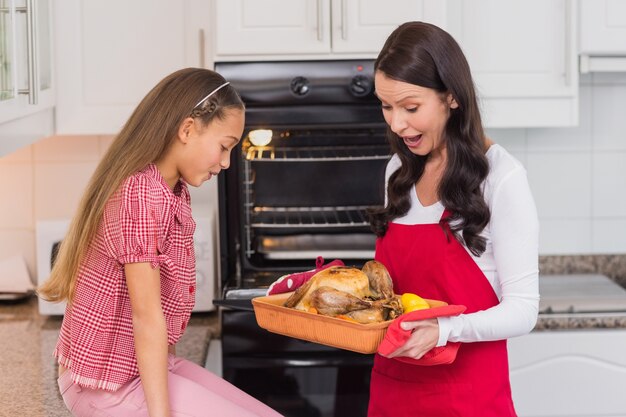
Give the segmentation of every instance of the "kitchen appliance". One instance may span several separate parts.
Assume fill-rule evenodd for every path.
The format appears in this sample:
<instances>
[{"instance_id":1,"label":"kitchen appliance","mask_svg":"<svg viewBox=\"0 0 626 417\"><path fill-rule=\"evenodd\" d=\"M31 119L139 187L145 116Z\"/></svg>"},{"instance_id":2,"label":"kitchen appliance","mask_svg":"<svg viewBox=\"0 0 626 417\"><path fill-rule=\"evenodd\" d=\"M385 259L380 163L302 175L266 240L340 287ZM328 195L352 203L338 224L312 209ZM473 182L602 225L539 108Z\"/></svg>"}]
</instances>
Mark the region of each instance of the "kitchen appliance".
<instances>
[{"instance_id":1,"label":"kitchen appliance","mask_svg":"<svg viewBox=\"0 0 626 417\"><path fill-rule=\"evenodd\" d=\"M214 301L216 290L216 257L217 250L215 229L217 220L213 209L208 205L193 205L193 211L202 214L194 216L196 223L196 229L194 235L194 245L196 260L196 300L193 312L203 312L215 310ZM36 227L37 282L38 286L48 279L55 259L58 248L69 227L70 219L60 219L58 220L42 220L37 222ZM64 315L66 302L52 303L38 298L39 313L43 315Z\"/></svg>"},{"instance_id":2,"label":"kitchen appliance","mask_svg":"<svg viewBox=\"0 0 626 417\"><path fill-rule=\"evenodd\" d=\"M41 220L36 222L36 247L37 269L37 285L41 285L49 277L59 244L67 232L70 223L70 219L60 219L56 220ZM43 315L64 315L66 303L53 303L46 301L39 297L38 300L39 313Z\"/></svg>"},{"instance_id":3,"label":"kitchen appliance","mask_svg":"<svg viewBox=\"0 0 626 417\"><path fill-rule=\"evenodd\" d=\"M316 256L323 256L327 262L337 258L358 267L374 256L375 237L369 228L366 212L367 208L382 205L384 200L384 169L391 154L385 138L386 129L379 102L373 93L373 60L345 60L337 61L216 63L216 68L240 93L247 107L245 128L241 145L233 151L230 169L219 177L220 255L222 298L215 303L230 308L221 310L221 366L224 378L287 416L366 416L369 395L369 381L373 356L341 350L270 333L257 327L250 299L265 294L269 284L284 274L313 269Z\"/></svg>"}]
</instances>

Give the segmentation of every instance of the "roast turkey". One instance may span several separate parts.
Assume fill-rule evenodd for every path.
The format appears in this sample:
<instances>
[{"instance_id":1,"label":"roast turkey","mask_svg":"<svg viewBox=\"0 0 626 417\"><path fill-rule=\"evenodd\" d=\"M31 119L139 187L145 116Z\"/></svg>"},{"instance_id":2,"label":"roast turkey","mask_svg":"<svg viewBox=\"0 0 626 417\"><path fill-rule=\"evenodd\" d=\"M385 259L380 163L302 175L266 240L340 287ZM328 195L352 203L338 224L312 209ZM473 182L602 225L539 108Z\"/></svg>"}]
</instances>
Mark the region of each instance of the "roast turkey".
<instances>
[{"instance_id":1,"label":"roast turkey","mask_svg":"<svg viewBox=\"0 0 626 417\"><path fill-rule=\"evenodd\" d=\"M291 295L284 305L291 308L306 311L314 310L322 315L347 317L360 323L372 323L392 319L403 313L397 296L393 293L393 283L387 270L382 263L375 261L368 261L360 271L358 268L341 266L327 268L317 273Z\"/></svg>"},{"instance_id":2,"label":"roast turkey","mask_svg":"<svg viewBox=\"0 0 626 417\"><path fill-rule=\"evenodd\" d=\"M328 286L322 286L313 291L310 298L310 305L315 308L318 313L325 315L333 316L345 314L352 311L367 309L371 307L371 303L355 296L347 292L336 290L335 288Z\"/></svg>"},{"instance_id":3,"label":"roast turkey","mask_svg":"<svg viewBox=\"0 0 626 417\"><path fill-rule=\"evenodd\" d=\"M363 299L371 294L368 277L367 275L357 268L341 266L336 266L322 270L309 279L306 283L297 289L285 302L285 306L305 311L308 311L311 306L311 294L320 287L327 286L339 291L342 291L353 296Z\"/></svg>"}]
</instances>

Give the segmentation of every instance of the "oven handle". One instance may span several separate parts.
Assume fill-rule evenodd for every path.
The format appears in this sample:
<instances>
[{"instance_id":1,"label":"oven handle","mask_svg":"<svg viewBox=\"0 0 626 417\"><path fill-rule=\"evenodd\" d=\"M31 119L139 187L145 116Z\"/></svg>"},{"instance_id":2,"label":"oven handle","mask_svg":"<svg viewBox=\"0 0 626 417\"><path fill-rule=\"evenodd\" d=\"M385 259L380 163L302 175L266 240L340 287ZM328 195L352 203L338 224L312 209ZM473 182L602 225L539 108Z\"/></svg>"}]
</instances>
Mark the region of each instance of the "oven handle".
<instances>
[{"instance_id":1,"label":"oven handle","mask_svg":"<svg viewBox=\"0 0 626 417\"><path fill-rule=\"evenodd\" d=\"M252 303L250 299L216 299L212 301L214 305L238 311L254 311Z\"/></svg>"},{"instance_id":2,"label":"oven handle","mask_svg":"<svg viewBox=\"0 0 626 417\"><path fill-rule=\"evenodd\" d=\"M236 356L223 358L223 366L228 368L245 369L270 368L282 367L305 368L323 367L344 366L373 366L373 355L361 355L352 357L340 356L334 356L326 354L318 357L317 355L298 358L280 357L244 357Z\"/></svg>"}]
</instances>

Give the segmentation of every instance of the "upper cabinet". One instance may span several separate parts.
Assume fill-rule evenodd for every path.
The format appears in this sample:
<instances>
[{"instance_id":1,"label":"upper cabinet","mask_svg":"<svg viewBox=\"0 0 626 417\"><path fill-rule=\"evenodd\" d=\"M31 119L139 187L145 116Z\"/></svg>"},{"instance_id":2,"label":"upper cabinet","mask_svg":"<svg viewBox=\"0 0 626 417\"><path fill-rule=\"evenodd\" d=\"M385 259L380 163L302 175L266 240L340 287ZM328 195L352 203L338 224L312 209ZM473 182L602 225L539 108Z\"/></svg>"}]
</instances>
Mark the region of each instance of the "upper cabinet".
<instances>
[{"instance_id":1,"label":"upper cabinet","mask_svg":"<svg viewBox=\"0 0 626 417\"><path fill-rule=\"evenodd\" d=\"M203 0L64 0L55 2L56 58L58 65L58 89L56 119L57 134L114 134L119 131L133 110L152 87L168 74L184 67L195 66L211 67L206 38L210 25L211 9L209 3Z\"/></svg>"},{"instance_id":2,"label":"upper cabinet","mask_svg":"<svg viewBox=\"0 0 626 417\"><path fill-rule=\"evenodd\" d=\"M449 31L461 45L469 61L481 103L485 127L550 127L573 126L578 123L578 70L576 42L578 8L575 0L519 0L503 2L496 0L389 0L385 1L369 0L215 0L215 61L248 60L375 58L390 33L402 22L417 20L431 22Z\"/></svg>"},{"instance_id":3,"label":"upper cabinet","mask_svg":"<svg viewBox=\"0 0 626 417\"><path fill-rule=\"evenodd\" d=\"M400 23L412 20L428 21L446 29L458 40L467 56L472 69L487 127L555 127L576 125L578 121L578 64L577 35L579 6L577 0L514 0L503 2L493 0L134 0L64 0L53 3L55 79L51 77L51 65L41 56L51 51L40 44L38 48L40 89L56 79L56 134L113 134L119 131L141 99L161 79L175 70L190 66L213 67L213 61L319 60L330 59L375 58L387 37ZM9 13L3 11L0 42L3 63L2 96L6 100L21 99L24 104L29 98L17 94L25 82L11 73L25 64L27 52L15 52L13 33L22 33L26 24L21 12ZM602 2L615 16L607 18L608 25L614 28L625 14L620 12L623 2L607 0ZM47 3L51 0L0 0L4 10L14 2ZM582 0L582 11L588 14L586 1ZM626 36L616 36L622 43ZM40 29L38 39L47 28Z\"/></svg>"},{"instance_id":4,"label":"upper cabinet","mask_svg":"<svg viewBox=\"0 0 626 417\"><path fill-rule=\"evenodd\" d=\"M578 69L576 44L577 12L576 2L572 0L531 0L517 1L479 0L448 0L448 29L461 45L468 59L482 106L484 122L487 127L552 127L573 126L578 123Z\"/></svg>"},{"instance_id":5,"label":"upper cabinet","mask_svg":"<svg viewBox=\"0 0 626 417\"><path fill-rule=\"evenodd\" d=\"M445 25L445 2L434 0L337 0L216 0L215 42L216 61L256 59L300 59L357 57L376 57L386 38L399 24L409 20L420 20Z\"/></svg>"},{"instance_id":6,"label":"upper cabinet","mask_svg":"<svg viewBox=\"0 0 626 417\"><path fill-rule=\"evenodd\" d=\"M626 0L580 0L580 49L581 59L580 66L581 72L600 71L626 71Z\"/></svg>"},{"instance_id":7,"label":"upper cabinet","mask_svg":"<svg viewBox=\"0 0 626 417\"><path fill-rule=\"evenodd\" d=\"M14 120L40 112L54 106L54 98L52 64L52 37L50 0L0 0L0 123Z\"/></svg>"}]
</instances>

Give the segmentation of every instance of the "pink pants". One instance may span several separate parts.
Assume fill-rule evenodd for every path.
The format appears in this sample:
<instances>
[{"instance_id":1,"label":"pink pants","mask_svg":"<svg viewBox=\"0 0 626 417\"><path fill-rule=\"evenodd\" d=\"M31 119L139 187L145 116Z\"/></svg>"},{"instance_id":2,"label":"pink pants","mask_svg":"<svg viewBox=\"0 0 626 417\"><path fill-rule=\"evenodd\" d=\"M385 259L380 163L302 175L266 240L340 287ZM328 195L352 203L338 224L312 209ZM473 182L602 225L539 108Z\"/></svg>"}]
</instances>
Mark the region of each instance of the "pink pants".
<instances>
[{"instance_id":1,"label":"pink pants","mask_svg":"<svg viewBox=\"0 0 626 417\"><path fill-rule=\"evenodd\" d=\"M192 417L209 416L232 417L282 417L278 412L203 368L189 361L170 355L168 361L168 385L172 417ZM70 370L66 370L57 381L65 404L75 417L148 417L147 405L139 376L114 392L84 388L72 382Z\"/></svg>"}]
</instances>

